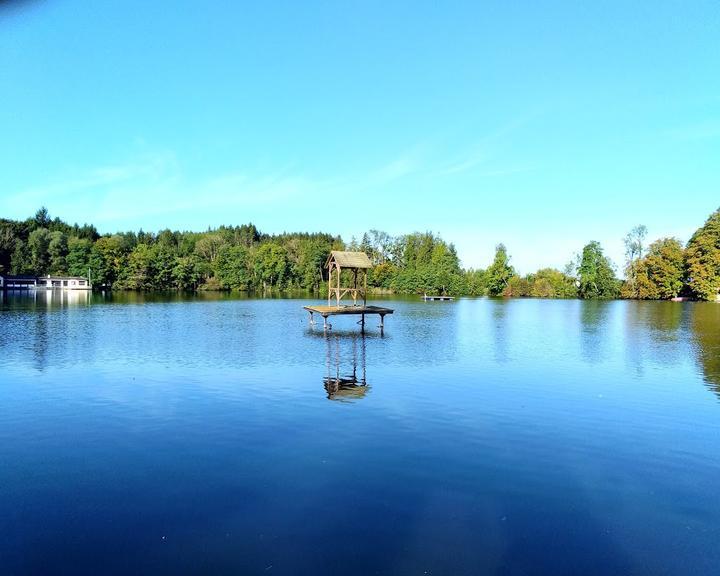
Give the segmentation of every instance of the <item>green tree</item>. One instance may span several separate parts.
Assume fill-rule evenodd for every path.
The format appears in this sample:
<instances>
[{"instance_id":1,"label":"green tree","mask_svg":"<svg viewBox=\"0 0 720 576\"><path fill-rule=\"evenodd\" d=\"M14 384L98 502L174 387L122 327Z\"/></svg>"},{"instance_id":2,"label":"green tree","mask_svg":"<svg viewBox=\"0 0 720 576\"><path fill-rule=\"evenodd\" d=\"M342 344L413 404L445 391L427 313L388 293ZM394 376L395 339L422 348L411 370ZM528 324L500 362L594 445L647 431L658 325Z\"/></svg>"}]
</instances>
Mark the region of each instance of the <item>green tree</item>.
<instances>
[{"instance_id":1,"label":"green tree","mask_svg":"<svg viewBox=\"0 0 720 576\"><path fill-rule=\"evenodd\" d=\"M99 238L93 247L93 251L91 256L92 266L92 277L99 283L111 286L123 275L127 260L127 255L130 249L128 248L130 244L127 237L119 234L110 236L106 236Z\"/></svg>"},{"instance_id":2,"label":"green tree","mask_svg":"<svg viewBox=\"0 0 720 576\"><path fill-rule=\"evenodd\" d=\"M311 289L318 290L323 279L323 271L324 265L329 255L331 248L330 244L319 239L311 239L301 242L300 249L296 261L293 266L293 273L302 287Z\"/></svg>"},{"instance_id":3,"label":"green tree","mask_svg":"<svg viewBox=\"0 0 720 576\"><path fill-rule=\"evenodd\" d=\"M51 237L48 228L37 228L30 233L28 240L28 245L30 252L31 267L34 274L41 275L47 274L50 270L50 259L48 251Z\"/></svg>"},{"instance_id":4,"label":"green tree","mask_svg":"<svg viewBox=\"0 0 720 576\"><path fill-rule=\"evenodd\" d=\"M261 245L255 254L254 263L253 267L256 277L262 284L262 288L281 286L284 280L288 270L287 252L283 247L273 242L269 242Z\"/></svg>"},{"instance_id":5,"label":"green tree","mask_svg":"<svg viewBox=\"0 0 720 576\"><path fill-rule=\"evenodd\" d=\"M592 241L584 247L579 267L577 272L579 281L578 294L583 299L595 299L616 298L619 293L618 282L615 276L612 264L604 254L601 246L597 241Z\"/></svg>"},{"instance_id":6,"label":"green tree","mask_svg":"<svg viewBox=\"0 0 720 576\"><path fill-rule=\"evenodd\" d=\"M716 300L720 291L720 208L707 219L704 225L695 232L688 243L685 253L685 263L689 290L696 297L703 300Z\"/></svg>"},{"instance_id":7,"label":"green tree","mask_svg":"<svg viewBox=\"0 0 720 576\"><path fill-rule=\"evenodd\" d=\"M506 297L526 297L531 296L531 292L532 288L530 283L527 278L515 275L515 276L510 277L503 291L502 295Z\"/></svg>"},{"instance_id":8,"label":"green tree","mask_svg":"<svg viewBox=\"0 0 720 576\"><path fill-rule=\"evenodd\" d=\"M173 272L176 265L176 244L172 242L168 243L159 240L150 247L150 254L152 262L152 274L153 272L152 285L157 288L161 289L176 288Z\"/></svg>"},{"instance_id":9,"label":"green tree","mask_svg":"<svg viewBox=\"0 0 720 576\"><path fill-rule=\"evenodd\" d=\"M8 272L11 268L12 257L15 247L16 238L14 232L12 222L8 221L0 220L0 274Z\"/></svg>"},{"instance_id":10,"label":"green tree","mask_svg":"<svg viewBox=\"0 0 720 576\"><path fill-rule=\"evenodd\" d=\"M194 255L177 257L172 273L173 275L173 281L179 290L196 290L203 279L201 271L200 259Z\"/></svg>"},{"instance_id":11,"label":"green tree","mask_svg":"<svg viewBox=\"0 0 720 576\"><path fill-rule=\"evenodd\" d=\"M465 272L466 282L465 280L466 294L470 296L484 296L487 292L487 274L485 270L481 269L470 269Z\"/></svg>"},{"instance_id":12,"label":"green tree","mask_svg":"<svg viewBox=\"0 0 720 576\"><path fill-rule=\"evenodd\" d=\"M68 254L68 240L66 234L61 231L54 231L50 233L50 239L48 247L48 253L50 262L49 265L51 273L56 274L66 274L68 269L66 258Z\"/></svg>"},{"instance_id":13,"label":"green tree","mask_svg":"<svg viewBox=\"0 0 720 576\"><path fill-rule=\"evenodd\" d=\"M75 276L87 276L88 271L91 267L91 258L93 247L93 243L88 239L72 237L68 241L68 253L66 259L68 274Z\"/></svg>"},{"instance_id":14,"label":"green tree","mask_svg":"<svg viewBox=\"0 0 720 576\"><path fill-rule=\"evenodd\" d=\"M128 256L127 263L118 281L119 287L135 290L148 290L154 288L155 263L153 259L153 252L148 244L139 243Z\"/></svg>"},{"instance_id":15,"label":"green tree","mask_svg":"<svg viewBox=\"0 0 720 576\"><path fill-rule=\"evenodd\" d=\"M626 280L626 290L629 297L636 298L640 297L638 289L637 269L637 265L644 255L644 244L647 233L647 229L643 224L635 227L628 233L624 239L626 262L625 272Z\"/></svg>"},{"instance_id":16,"label":"green tree","mask_svg":"<svg viewBox=\"0 0 720 576\"><path fill-rule=\"evenodd\" d=\"M12 274L18 275L31 273L32 271L31 253L28 245L19 238L17 237L11 259L11 264L10 269Z\"/></svg>"},{"instance_id":17,"label":"green tree","mask_svg":"<svg viewBox=\"0 0 720 576\"><path fill-rule=\"evenodd\" d=\"M49 228L51 221L47 208L43 206L36 213L33 219L34 228Z\"/></svg>"},{"instance_id":18,"label":"green tree","mask_svg":"<svg viewBox=\"0 0 720 576\"><path fill-rule=\"evenodd\" d=\"M542 298L573 298L577 297L577 288L575 284L574 278L558 270L550 268L546 268L538 271L534 274L529 276L529 280L531 285L531 296Z\"/></svg>"},{"instance_id":19,"label":"green tree","mask_svg":"<svg viewBox=\"0 0 720 576\"><path fill-rule=\"evenodd\" d=\"M246 290L250 288L252 283L252 274L250 269L249 254L248 249L243 245L234 245L236 246L225 245L220 250L215 263L215 276L218 280L222 288L240 290Z\"/></svg>"},{"instance_id":20,"label":"green tree","mask_svg":"<svg viewBox=\"0 0 720 576\"><path fill-rule=\"evenodd\" d=\"M446 294L452 292L462 285L458 278L461 274L459 259L455 248L453 244L448 245L438 238L432 251L430 264L433 274L433 293Z\"/></svg>"},{"instance_id":21,"label":"green tree","mask_svg":"<svg viewBox=\"0 0 720 576\"><path fill-rule=\"evenodd\" d=\"M397 274L397 270L393 264L389 262L382 262L377 264L370 270L369 275L368 282L370 286L388 289L391 285L393 280Z\"/></svg>"},{"instance_id":22,"label":"green tree","mask_svg":"<svg viewBox=\"0 0 720 576\"><path fill-rule=\"evenodd\" d=\"M516 274L513 268L509 263L509 258L506 247L501 243L496 246L496 251L493 263L488 268L486 273L487 281L487 294L490 296L498 296L504 293L509 281Z\"/></svg>"},{"instance_id":23,"label":"green tree","mask_svg":"<svg viewBox=\"0 0 720 576\"><path fill-rule=\"evenodd\" d=\"M647 255L641 260L637 262L637 280L636 293L634 297L642 299L670 299L678 296L683 287L684 281L684 251L680 242L674 238L665 238L652 243L649 247Z\"/></svg>"},{"instance_id":24,"label":"green tree","mask_svg":"<svg viewBox=\"0 0 720 576\"><path fill-rule=\"evenodd\" d=\"M207 233L198 240L195 245L195 254L210 264L214 263L222 247L228 243L221 233Z\"/></svg>"}]
</instances>

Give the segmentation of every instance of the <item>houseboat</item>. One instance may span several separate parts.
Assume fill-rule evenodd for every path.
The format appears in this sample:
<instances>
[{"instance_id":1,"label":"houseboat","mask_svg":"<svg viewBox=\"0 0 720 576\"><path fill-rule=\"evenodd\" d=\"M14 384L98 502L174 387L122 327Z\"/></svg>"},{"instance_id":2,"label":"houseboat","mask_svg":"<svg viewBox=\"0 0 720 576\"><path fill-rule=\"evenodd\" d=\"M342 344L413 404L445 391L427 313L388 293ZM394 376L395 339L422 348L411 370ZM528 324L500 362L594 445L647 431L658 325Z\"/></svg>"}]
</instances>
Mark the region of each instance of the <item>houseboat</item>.
<instances>
[{"instance_id":1,"label":"houseboat","mask_svg":"<svg viewBox=\"0 0 720 576\"><path fill-rule=\"evenodd\" d=\"M65 276L49 275L40 277L29 275L10 275L4 276L0 275L0 290L6 291L11 290L92 290L92 284L88 278L73 276Z\"/></svg>"}]
</instances>

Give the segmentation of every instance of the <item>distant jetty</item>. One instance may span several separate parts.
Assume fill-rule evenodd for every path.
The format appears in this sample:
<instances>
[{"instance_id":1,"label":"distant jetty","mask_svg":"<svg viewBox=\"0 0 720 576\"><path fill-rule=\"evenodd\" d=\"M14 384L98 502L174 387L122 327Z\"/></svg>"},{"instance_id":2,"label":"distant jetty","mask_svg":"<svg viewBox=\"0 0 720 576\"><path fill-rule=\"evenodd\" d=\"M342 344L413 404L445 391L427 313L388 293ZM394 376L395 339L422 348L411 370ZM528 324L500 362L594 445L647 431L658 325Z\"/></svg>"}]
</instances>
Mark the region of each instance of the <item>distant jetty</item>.
<instances>
[{"instance_id":1,"label":"distant jetty","mask_svg":"<svg viewBox=\"0 0 720 576\"><path fill-rule=\"evenodd\" d=\"M454 297L449 296L431 295L424 294L421 298L425 301L450 301L454 300Z\"/></svg>"}]
</instances>

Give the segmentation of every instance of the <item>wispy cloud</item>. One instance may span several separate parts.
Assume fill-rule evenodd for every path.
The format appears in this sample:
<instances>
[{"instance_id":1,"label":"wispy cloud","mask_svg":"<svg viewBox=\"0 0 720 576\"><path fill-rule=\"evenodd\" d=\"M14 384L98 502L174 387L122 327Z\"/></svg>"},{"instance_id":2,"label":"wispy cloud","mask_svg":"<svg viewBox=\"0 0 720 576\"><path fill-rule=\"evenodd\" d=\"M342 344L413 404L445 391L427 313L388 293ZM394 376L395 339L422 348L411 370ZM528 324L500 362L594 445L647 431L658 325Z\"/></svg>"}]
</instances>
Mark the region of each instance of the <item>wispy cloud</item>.
<instances>
[{"instance_id":1,"label":"wispy cloud","mask_svg":"<svg viewBox=\"0 0 720 576\"><path fill-rule=\"evenodd\" d=\"M490 157L486 151L478 151L464 158L454 160L440 167L436 170L435 174L440 175L450 175L465 172L471 170L488 162Z\"/></svg>"},{"instance_id":2,"label":"wispy cloud","mask_svg":"<svg viewBox=\"0 0 720 576\"><path fill-rule=\"evenodd\" d=\"M413 155L405 153L377 169L371 172L371 180L385 182L389 182L412 174L420 170L422 165L417 158Z\"/></svg>"},{"instance_id":3,"label":"wispy cloud","mask_svg":"<svg viewBox=\"0 0 720 576\"><path fill-rule=\"evenodd\" d=\"M498 159L502 154L503 150L508 146L509 137L528 123L529 118L515 118L499 126L494 130L478 138L471 148L456 155L456 157L440 163L432 171L433 175L442 176L453 175L472 171L476 171L478 176L493 176L511 174L527 171L531 168L526 167L498 168Z\"/></svg>"},{"instance_id":4,"label":"wispy cloud","mask_svg":"<svg viewBox=\"0 0 720 576\"><path fill-rule=\"evenodd\" d=\"M127 164L107 165L98 167L73 174L65 178L61 178L49 183L30 187L17 192L15 196L27 199L43 199L71 195L82 191L120 185L126 183L161 179L171 170L175 163L173 156L164 154L140 159Z\"/></svg>"},{"instance_id":5,"label":"wispy cloud","mask_svg":"<svg viewBox=\"0 0 720 576\"><path fill-rule=\"evenodd\" d=\"M329 199L338 197L342 203L361 197L380 199L389 191L407 190L405 179L422 179L426 182L473 170L480 176L498 176L530 170L526 167L501 166L493 156L493 143L510 127L504 127L482 139L479 145L453 159L441 154L426 141L407 148L388 160L359 173L355 171L326 177L303 172L296 164L288 164L273 171L231 170L201 178L192 177L172 151L146 152L127 162L103 165L69 173L49 182L28 187L0 198L0 213L13 212L17 218L29 214L42 205L48 206L53 213L65 218L92 221L106 230L136 222L193 221L195 216L216 222L218 218L258 217L254 214L270 216L280 210L287 214L306 212L311 201L323 204ZM159 218L183 213L183 218Z\"/></svg>"}]
</instances>

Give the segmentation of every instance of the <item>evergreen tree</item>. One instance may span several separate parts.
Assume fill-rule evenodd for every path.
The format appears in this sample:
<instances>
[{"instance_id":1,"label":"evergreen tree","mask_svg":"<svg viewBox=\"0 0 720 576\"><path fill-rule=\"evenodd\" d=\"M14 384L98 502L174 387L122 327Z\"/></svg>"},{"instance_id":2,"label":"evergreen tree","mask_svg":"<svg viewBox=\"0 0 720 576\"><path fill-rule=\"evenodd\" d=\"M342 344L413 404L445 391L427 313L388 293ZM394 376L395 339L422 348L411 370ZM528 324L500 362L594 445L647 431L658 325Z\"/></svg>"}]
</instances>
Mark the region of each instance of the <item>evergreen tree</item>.
<instances>
[{"instance_id":1,"label":"evergreen tree","mask_svg":"<svg viewBox=\"0 0 720 576\"><path fill-rule=\"evenodd\" d=\"M67 274L67 265L66 258L68 254L68 240L66 234L63 232L58 230L50 233L50 238L48 246L49 264L50 272L54 274Z\"/></svg>"},{"instance_id":2,"label":"evergreen tree","mask_svg":"<svg viewBox=\"0 0 720 576\"><path fill-rule=\"evenodd\" d=\"M579 283L578 292L579 296L584 299L595 299L614 298L618 296L619 292L618 282L615 276L611 262L603 253L601 245L597 241L592 241L584 247L580 264L577 271Z\"/></svg>"},{"instance_id":3,"label":"evergreen tree","mask_svg":"<svg viewBox=\"0 0 720 576\"><path fill-rule=\"evenodd\" d=\"M31 232L28 238L28 245L30 252L30 267L34 274L40 275L44 275L48 273L50 268L49 246L51 237L48 229L43 227L37 228Z\"/></svg>"},{"instance_id":4,"label":"evergreen tree","mask_svg":"<svg viewBox=\"0 0 720 576\"><path fill-rule=\"evenodd\" d=\"M506 248L503 243L496 245L496 251L493 263L487 270L486 274L487 284L487 292L489 296L498 296L503 294L510 280L516 274L513 268L509 263L509 259Z\"/></svg>"}]
</instances>

